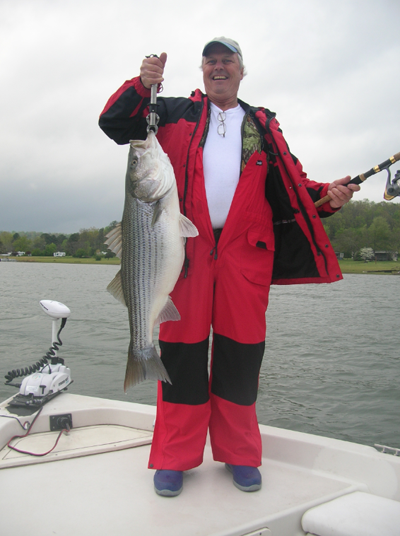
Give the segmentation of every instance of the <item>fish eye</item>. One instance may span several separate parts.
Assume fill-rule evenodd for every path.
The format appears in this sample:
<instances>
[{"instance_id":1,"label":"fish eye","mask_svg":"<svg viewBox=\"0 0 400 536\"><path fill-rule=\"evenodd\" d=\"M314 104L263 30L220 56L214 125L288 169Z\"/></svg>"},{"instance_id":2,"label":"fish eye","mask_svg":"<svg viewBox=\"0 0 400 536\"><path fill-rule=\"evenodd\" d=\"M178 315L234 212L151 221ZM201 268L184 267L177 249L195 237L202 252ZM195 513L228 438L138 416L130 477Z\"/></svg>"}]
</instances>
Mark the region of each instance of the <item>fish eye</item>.
<instances>
[{"instance_id":1,"label":"fish eye","mask_svg":"<svg viewBox=\"0 0 400 536\"><path fill-rule=\"evenodd\" d=\"M138 158L136 157L134 157L131 161L131 167L135 168L137 166L138 162Z\"/></svg>"}]
</instances>

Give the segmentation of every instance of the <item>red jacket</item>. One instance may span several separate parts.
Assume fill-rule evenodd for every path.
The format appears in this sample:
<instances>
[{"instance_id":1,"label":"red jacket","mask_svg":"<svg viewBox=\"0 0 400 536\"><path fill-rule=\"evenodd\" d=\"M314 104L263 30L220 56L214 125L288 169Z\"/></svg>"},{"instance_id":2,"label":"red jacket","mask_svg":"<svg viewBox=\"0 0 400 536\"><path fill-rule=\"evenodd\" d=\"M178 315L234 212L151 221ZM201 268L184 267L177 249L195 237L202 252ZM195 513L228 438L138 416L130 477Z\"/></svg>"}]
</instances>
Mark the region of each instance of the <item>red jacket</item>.
<instances>
[{"instance_id":1,"label":"red jacket","mask_svg":"<svg viewBox=\"0 0 400 536\"><path fill-rule=\"evenodd\" d=\"M250 115L264 141L264 149L267 155L269 171L266 180L265 195L272 209L275 249L273 283L278 284L309 283L327 283L340 280L342 275L335 255L320 219L335 212L327 202L317 210L313 203L326 194L329 184L315 182L308 179L296 157L291 154L274 114L265 108L254 108L239 100L246 113ZM197 150L203 138L208 119L208 98L197 89L189 98L168 98L158 97L159 128L157 138L170 159L175 172L182 213L192 220L192 178L194 174ZM147 135L147 117L150 93L137 77L125 83L108 101L100 116L99 123L102 130L118 144L127 144L132 139L145 139ZM194 239L188 239L185 264L187 273ZM255 246L265 247L265 241L256 240Z\"/></svg>"}]
</instances>

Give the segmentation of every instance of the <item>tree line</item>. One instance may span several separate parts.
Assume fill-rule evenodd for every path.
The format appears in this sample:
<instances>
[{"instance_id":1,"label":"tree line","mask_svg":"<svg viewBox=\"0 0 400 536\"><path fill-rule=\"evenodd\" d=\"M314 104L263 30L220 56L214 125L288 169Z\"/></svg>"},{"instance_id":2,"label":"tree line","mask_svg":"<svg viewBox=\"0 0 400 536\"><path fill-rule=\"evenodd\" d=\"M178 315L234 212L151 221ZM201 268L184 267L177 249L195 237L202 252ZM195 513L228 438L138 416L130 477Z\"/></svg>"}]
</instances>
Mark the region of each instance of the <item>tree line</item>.
<instances>
[{"instance_id":1,"label":"tree line","mask_svg":"<svg viewBox=\"0 0 400 536\"><path fill-rule=\"evenodd\" d=\"M68 235L60 233L51 234L47 233L31 232L0 232L0 254L9 253L25 252L26 255L39 256L52 256L56 251L65 252L67 256L80 257L87 257L98 256L113 257L116 255L109 250L104 242L107 234L110 231L117 225L117 221L113 221L107 227L98 229L94 227L87 229L81 229L79 232Z\"/></svg>"},{"instance_id":2,"label":"tree line","mask_svg":"<svg viewBox=\"0 0 400 536\"><path fill-rule=\"evenodd\" d=\"M383 251L396 252L400 251L400 204L387 202L376 203L367 200L349 202L337 213L331 217L321 219L334 249L338 252L344 253L345 258L358 258L359 252L364 248L370 248L374 251ZM0 232L0 253L24 251L26 254L52 256L54 252L61 251L69 255L79 257L87 257L105 254L110 257L115 255L107 249L104 243L106 234L118 223L114 221L105 227L100 229L92 227L69 235L32 232Z\"/></svg>"},{"instance_id":3,"label":"tree line","mask_svg":"<svg viewBox=\"0 0 400 536\"><path fill-rule=\"evenodd\" d=\"M335 251L344 253L345 258L353 258L358 259L359 252L364 248L371 248L374 252L381 251L387 251L393 253L400 251L400 207L399 203L383 202L377 203L367 200L361 201L352 201L347 204L337 213L331 217L322 219L324 227Z\"/></svg>"}]
</instances>

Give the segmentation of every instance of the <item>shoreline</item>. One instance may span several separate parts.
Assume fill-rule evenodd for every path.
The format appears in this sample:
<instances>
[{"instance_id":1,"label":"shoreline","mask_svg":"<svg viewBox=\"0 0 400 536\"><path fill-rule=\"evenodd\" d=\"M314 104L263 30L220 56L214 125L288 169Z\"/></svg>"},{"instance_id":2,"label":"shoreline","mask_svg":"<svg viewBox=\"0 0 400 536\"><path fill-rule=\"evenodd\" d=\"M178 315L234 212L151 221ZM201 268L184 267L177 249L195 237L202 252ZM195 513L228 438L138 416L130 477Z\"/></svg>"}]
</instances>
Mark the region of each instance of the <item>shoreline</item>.
<instances>
[{"instance_id":1,"label":"shoreline","mask_svg":"<svg viewBox=\"0 0 400 536\"><path fill-rule=\"evenodd\" d=\"M400 275L400 261L372 261L370 262L356 261L349 259L344 260L339 260L339 265L343 274L359 274L382 275ZM94 257L86 258L62 257L47 257L43 256L33 257L23 256L25 257L0 257L0 262L22 262L33 263L37 262L42 263L84 264L103 265L120 265L120 259L116 257L107 259L103 258L97 261Z\"/></svg>"},{"instance_id":2,"label":"shoreline","mask_svg":"<svg viewBox=\"0 0 400 536\"><path fill-rule=\"evenodd\" d=\"M50 263L73 264L86 264L109 265L120 265L120 259L116 257L110 258L101 258L100 260L96 260L94 257L82 258L75 258L71 256L60 257L40 256L35 257L31 256L23 256L19 257L0 257L0 262L14 262L37 263Z\"/></svg>"}]
</instances>

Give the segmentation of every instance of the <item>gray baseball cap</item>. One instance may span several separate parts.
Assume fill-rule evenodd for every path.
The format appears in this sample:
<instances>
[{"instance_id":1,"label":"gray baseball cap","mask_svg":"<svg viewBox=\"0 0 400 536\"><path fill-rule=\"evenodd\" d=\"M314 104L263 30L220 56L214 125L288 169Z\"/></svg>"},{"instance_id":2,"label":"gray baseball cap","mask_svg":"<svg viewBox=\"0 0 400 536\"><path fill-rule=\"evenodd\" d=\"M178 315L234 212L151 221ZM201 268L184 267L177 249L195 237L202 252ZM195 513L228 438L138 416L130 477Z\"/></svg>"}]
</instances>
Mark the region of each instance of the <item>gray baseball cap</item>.
<instances>
[{"instance_id":1,"label":"gray baseball cap","mask_svg":"<svg viewBox=\"0 0 400 536\"><path fill-rule=\"evenodd\" d=\"M202 54L204 56L206 56L210 46L216 43L219 43L225 46L230 50L235 53L236 53L242 58L243 58L241 50L239 44L235 41L229 38L223 37L216 37L207 43L204 48Z\"/></svg>"}]
</instances>

